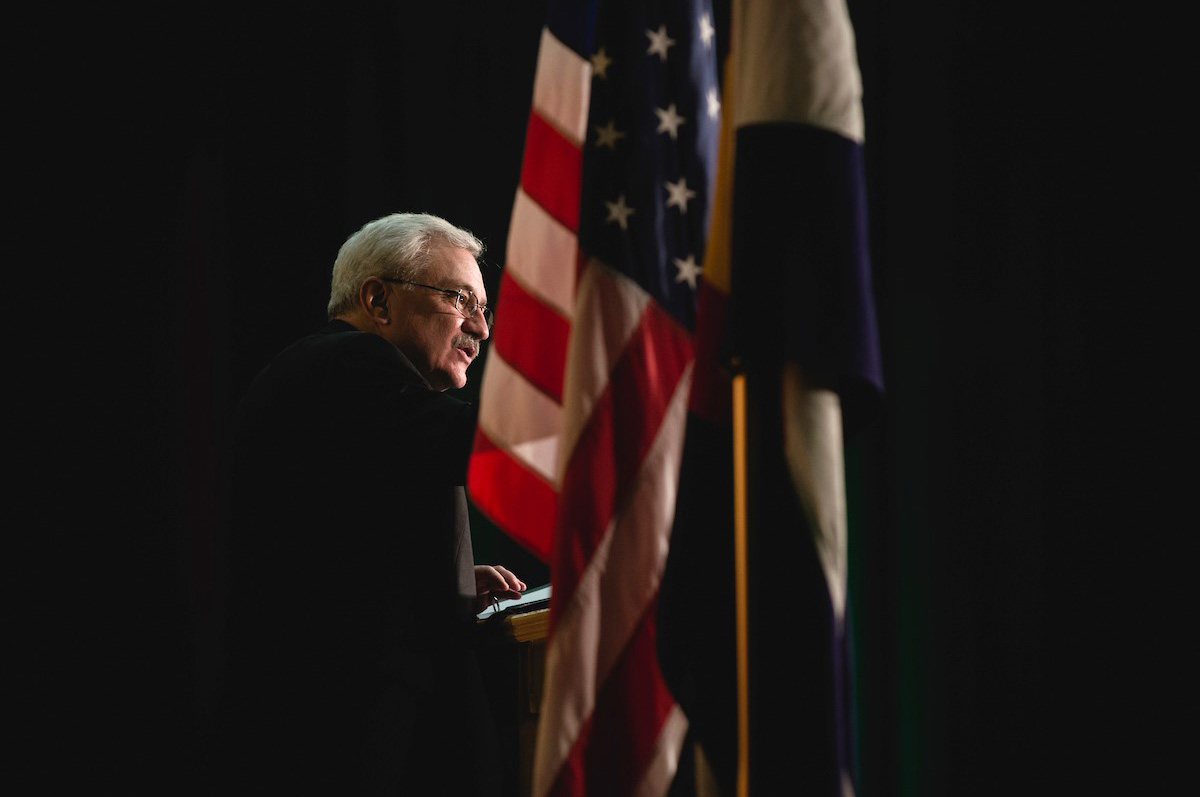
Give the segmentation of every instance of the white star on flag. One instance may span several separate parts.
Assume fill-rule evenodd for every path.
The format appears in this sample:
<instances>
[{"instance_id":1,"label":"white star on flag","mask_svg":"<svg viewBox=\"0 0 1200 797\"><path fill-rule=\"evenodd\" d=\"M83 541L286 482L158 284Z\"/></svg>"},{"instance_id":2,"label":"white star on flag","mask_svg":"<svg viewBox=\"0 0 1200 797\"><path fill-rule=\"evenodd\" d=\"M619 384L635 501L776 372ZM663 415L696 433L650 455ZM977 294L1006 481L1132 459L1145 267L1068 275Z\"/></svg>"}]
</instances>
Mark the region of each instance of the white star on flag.
<instances>
[{"instance_id":1,"label":"white star on flag","mask_svg":"<svg viewBox=\"0 0 1200 797\"><path fill-rule=\"evenodd\" d=\"M677 182L673 183L669 181L664 183L669 195L666 203L667 207L675 206L685 213L687 209L686 205L688 200L696 196L696 192L688 188L686 182L686 177L681 177Z\"/></svg>"},{"instance_id":2,"label":"white star on flag","mask_svg":"<svg viewBox=\"0 0 1200 797\"><path fill-rule=\"evenodd\" d=\"M689 254L686 259L674 258L673 261L677 269L676 282L687 282L692 289L696 289L696 281L699 275L703 272L703 268L696 263L693 255Z\"/></svg>"},{"instance_id":3,"label":"white star on flag","mask_svg":"<svg viewBox=\"0 0 1200 797\"><path fill-rule=\"evenodd\" d=\"M634 209L626 205L625 195L621 194L616 202L604 202L609 212L605 222L617 221L622 230L628 230L628 217L635 213Z\"/></svg>"},{"instance_id":4,"label":"white star on flag","mask_svg":"<svg viewBox=\"0 0 1200 797\"><path fill-rule=\"evenodd\" d=\"M607 78L606 71L612 60L606 53L603 46L590 58L595 76L602 78Z\"/></svg>"},{"instance_id":5,"label":"white star on flag","mask_svg":"<svg viewBox=\"0 0 1200 797\"><path fill-rule=\"evenodd\" d=\"M606 125L602 127L598 126L594 128L597 135L595 144L597 148L605 147L615 150L616 144L618 140L626 135L625 133L616 129L614 123L611 119Z\"/></svg>"},{"instance_id":6,"label":"white star on flag","mask_svg":"<svg viewBox=\"0 0 1200 797\"><path fill-rule=\"evenodd\" d=\"M709 117L714 120L718 118L721 106L716 88L710 88L707 93L707 109Z\"/></svg>"},{"instance_id":7,"label":"white star on flag","mask_svg":"<svg viewBox=\"0 0 1200 797\"><path fill-rule=\"evenodd\" d=\"M650 38L651 42L650 46L647 51L647 55L656 54L660 56L660 60L665 62L668 56L667 52L668 48L676 43L674 40L668 37L665 25L661 25L657 31L652 31L648 30L644 33Z\"/></svg>"},{"instance_id":8,"label":"white star on flag","mask_svg":"<svg viewBox=\"0 0 1200 797\"><path fill-rule=\"evenodd\" d=\"M678 138L678 127L687 120L677 113L675 104L673 103L666 109L654 109L656 114L659 118L659 123L656 133L668 132L673 140Z\"/></svg>"},{"instance_id":9,"label":"white star on flag","mask_svg":"<svg viewBox=\"0 0 1200 797\"><path fill-rule=\"evenodd\" d=\"M709 16L707 13L702 15L699 20L700 30L700 36L701 40L706 47L710 47L715 31Z\"/></svg>"}]
</instances>

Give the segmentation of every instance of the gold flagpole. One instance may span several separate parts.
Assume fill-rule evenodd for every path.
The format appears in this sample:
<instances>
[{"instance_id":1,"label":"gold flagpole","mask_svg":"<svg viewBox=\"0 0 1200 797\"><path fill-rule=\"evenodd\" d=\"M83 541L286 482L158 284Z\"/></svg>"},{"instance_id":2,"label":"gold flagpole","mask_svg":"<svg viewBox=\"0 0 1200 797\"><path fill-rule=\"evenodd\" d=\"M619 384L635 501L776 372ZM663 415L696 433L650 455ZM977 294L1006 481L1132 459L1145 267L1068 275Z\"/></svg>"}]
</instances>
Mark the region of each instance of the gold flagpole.
<instances>
[{"instance_id":1,"label":"gold flagpole","mask_svg":"<svg viewBox=\"0 0 1200 797\"><path fill-rule=\"evenodd\" d=\"M738 728L738 762L737 797L749 797L749 729L748 620L747 593L748 578L747 555L746 398L745 373L732 377L732 408L733 442L736 617Z\"/></svg>"}]
</instances>

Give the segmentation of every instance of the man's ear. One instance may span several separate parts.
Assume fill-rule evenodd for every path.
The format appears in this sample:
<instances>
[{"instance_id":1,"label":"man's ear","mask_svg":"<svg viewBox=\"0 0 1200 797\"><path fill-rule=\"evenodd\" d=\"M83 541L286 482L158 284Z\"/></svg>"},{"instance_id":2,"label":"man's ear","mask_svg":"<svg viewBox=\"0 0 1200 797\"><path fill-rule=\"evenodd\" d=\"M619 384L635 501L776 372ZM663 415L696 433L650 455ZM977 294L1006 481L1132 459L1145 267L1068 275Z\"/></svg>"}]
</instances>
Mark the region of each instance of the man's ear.
<instances>
[{"instance_id":1,"label":"man's ear","mask_svg":"<svg viewBox=\"0 0 1200 797\"><path fill-rule=\"evenodd\" d=\"M390 317L387 302L387 292L385 283L377 277L371 277L364 281L360 288L359 299L361 306L371 319L380 324L390 323Z\"/></svg>"}]
</instances>

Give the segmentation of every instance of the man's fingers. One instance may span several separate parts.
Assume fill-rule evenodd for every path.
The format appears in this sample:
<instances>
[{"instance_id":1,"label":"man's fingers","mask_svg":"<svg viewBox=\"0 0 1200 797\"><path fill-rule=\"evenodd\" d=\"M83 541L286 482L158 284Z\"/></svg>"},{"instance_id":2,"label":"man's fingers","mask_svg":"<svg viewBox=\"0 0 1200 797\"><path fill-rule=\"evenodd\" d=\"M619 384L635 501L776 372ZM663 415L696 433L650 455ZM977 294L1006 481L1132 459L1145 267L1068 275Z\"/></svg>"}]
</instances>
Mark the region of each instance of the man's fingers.
<instances>
[{"instance_id":1,"label":"man's fingers","mask_svg":"<svg viewBox=\"0 0 1200 797\"><path fill-rule=\"evenodd\" d=\"M515 591L522 591L526 589L525 583L509 570L501 565L496 565L494 569L504 580L505 586L509 589Z\"/></svg>"},{"instance_id":2,"label":"man's fingers","mask_svg":"<svg viewBox=\"0 0 1200 797\"><path fill-rule=\"evenodd\" d=\"M510 571L503 566L477 565L475 571L477 593L481 595L493 592L503 592L508 597L520 597L522 591L526 590L526 585Z\"/></svg>"}]
</instances>

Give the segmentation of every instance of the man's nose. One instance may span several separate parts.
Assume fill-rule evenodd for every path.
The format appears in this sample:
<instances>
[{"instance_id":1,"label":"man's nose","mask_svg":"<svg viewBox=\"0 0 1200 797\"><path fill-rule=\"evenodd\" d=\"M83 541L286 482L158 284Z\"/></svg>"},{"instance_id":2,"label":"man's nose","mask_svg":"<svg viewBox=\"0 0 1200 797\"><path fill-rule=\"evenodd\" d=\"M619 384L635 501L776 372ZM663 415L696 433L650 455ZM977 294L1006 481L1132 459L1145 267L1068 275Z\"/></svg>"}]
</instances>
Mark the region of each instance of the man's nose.
<instances>
[{"instance_id":1,"label":"man's nose","mask_svg":"<svg viewBox=\"0 0 1200 797\"><path fill-rule=\"evenodd\" d=\"M463 326L469 332L477 337L481 340L487 339L490 335L490 330L481 310L477 310L473 315L469 316Z\"/></svg>"}]
</instances>

